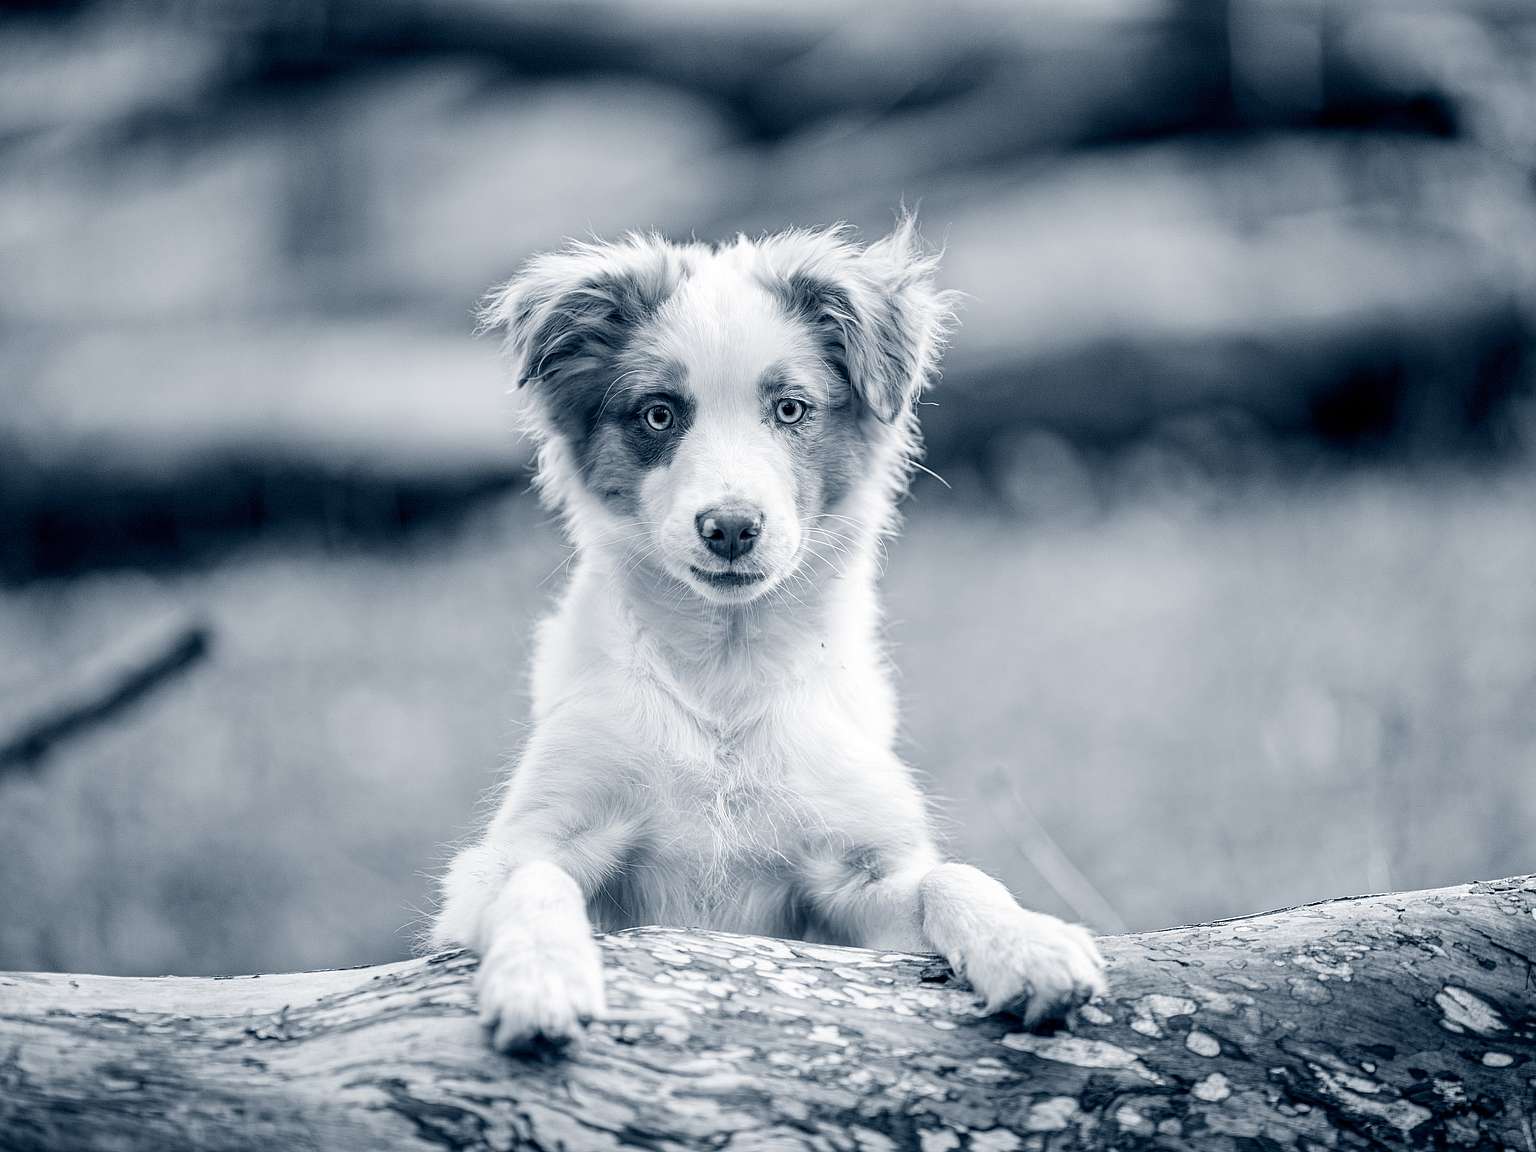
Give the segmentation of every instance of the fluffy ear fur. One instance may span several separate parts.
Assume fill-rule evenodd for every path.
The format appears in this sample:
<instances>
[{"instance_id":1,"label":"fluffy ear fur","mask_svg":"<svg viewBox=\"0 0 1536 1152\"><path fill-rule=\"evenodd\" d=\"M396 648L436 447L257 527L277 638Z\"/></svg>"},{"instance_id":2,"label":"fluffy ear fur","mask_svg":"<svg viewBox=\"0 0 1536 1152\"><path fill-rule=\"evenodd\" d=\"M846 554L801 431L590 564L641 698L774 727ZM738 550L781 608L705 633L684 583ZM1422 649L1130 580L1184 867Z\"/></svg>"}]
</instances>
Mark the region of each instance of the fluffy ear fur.
<instances>
[{"instance_id":1,"label":"fluffy ear fur","mask_svg":"<svg viewBox=\"0 0 1536 1152\"><path fill-rule=\"evenodd\" d=\"M921 392L937 373L939 359L953 322L957 294L937 289L934 282L939 256L924 249L913 215L904 214L892 234L862 249L855 244L845 226L816 232L790 231L761 242L771 270L769 284L788 309L820 334L827 358L844 375L856 394L880 420L894 424L908 415Z\"/></svg>"},{"instance_id":2,"label":"fluffy ear fur","mask_svg":"<svg viewBox=\"0 0 1536 1152\"><path fill-rule=\"evenodd\" d=\"M629 234L617 242L573 243L563 249L533 257L512 280L490 292L479 314L482 329L505 329L504 346L516 386L532 385L556 410L582 388L589 374L609 370L632 332L659 308L686 274L682 250L653 234Z\"/></svg>"}]
</instances>

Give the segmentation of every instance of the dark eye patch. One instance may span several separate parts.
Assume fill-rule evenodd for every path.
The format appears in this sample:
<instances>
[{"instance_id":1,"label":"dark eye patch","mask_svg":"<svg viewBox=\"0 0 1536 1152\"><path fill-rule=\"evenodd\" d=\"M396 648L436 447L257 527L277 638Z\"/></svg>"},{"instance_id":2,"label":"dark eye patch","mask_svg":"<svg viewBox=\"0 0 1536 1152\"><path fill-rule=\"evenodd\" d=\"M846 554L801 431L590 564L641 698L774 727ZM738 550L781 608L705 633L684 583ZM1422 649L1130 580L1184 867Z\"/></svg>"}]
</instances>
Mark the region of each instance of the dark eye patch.
<instances>
[{"instance_id":1,"label":"dark eye patch","mask_svg":"<svg viewBox=\"0 0 1536 1152\"><path fill-rule=\"evenodd\" d=\"M577 450L585 485L614 510L626 515L638 514L639 485L648 471L669 463L693 420L694 405L683 386L684 371L679 364L638 366L611 383ZM666 404L673 413L671 425L662 431L651 427L644 418L647 410L658 404Z\"/></svg>"},{"instance_id":2,"label":"dark eye patch","mask_svg":"<svg viewBox=\"0 0 1536 1152\"><path fill-rule=\"evenodd\" d=\"M865 466L867 452L866 425L860 419L852 391L845 380L833 373L829 366L808 372L803 368L793 373L787 364L777 364L764 373L758 384L765 420L772 422L774 409L780 399L790 396L810 402L811 410L795 424L783 427L789 450L796 456L797 500L802 513L814 515L832 508L844 497Z\"/></svg>"},{"instance_id":3,"label":"dark eye patch","mask_svg":"<svg viewBox=\"0 0 1536 1152\"><path fill-rule=\"evenodd\" d=\"M688 273L686 261L673 261L660 251L650 267L603 271L574 281L545 284L536 281L509 294L515 310L505 321L527 355L519 382L535 388L554 427L580 455L613 396L614 384L624 382L633 345Z\"/></svg>"},{"instance_id":4,"label":"dark eye patch","mask_svg":"<svg viewBox=\"0 0 1536 1152\"><path fill-rule=\"evenodd\" d=\"M677 393L650 393L621 408L617 406L604 419L617 427L630 451L645 468L655 467L670 460L681 438L693 421L693 404L688 398ZM665 405L673 413L670 425L662 430L654 427L645 420L646 412L658 405Z\"/></svg>"}]
</instances>

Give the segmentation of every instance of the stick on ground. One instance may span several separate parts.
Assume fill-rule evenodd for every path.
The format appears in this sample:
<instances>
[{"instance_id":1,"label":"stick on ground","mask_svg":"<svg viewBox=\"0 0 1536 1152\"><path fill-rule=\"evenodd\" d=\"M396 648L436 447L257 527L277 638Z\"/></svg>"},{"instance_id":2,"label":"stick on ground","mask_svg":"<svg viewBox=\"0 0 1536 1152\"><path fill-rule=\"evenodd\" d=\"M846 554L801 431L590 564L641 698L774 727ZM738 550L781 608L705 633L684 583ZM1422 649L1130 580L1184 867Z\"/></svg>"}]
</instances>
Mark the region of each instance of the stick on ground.
<instances>
[{"instance_id":1,"label":"stick on ground","mask_svg":"<svg viewBox=\"0 0 1536 1152\"><path fill-rule=\"evenodd\" d=\"M35 767L53 746L81 731L113 717L201 659L209 649L211 630L204 621L175 614L140 624L0 710L0 772Z\"/></svg>"}]
</instances>

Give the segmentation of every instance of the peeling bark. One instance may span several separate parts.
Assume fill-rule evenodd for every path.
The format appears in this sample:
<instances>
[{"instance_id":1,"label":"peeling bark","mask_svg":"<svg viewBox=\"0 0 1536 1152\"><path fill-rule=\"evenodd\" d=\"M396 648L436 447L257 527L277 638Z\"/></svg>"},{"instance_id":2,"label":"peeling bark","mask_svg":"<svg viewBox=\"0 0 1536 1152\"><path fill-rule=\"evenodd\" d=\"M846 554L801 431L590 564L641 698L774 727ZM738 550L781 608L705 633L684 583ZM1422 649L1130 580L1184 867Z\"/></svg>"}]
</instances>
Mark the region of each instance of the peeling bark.
<instances>
[{"instance_id":1,"label":"peeling bark","mask_svg":"<svg viewBox=\"0 0 1536 1152\"><path fill-rule=\"evenodd\" d=\"M569 1056L518 1060L490 1052L473 1017L470 956L458 953L357 970L212 979L0 974L0 1149L17 1150L640 1148L1000 1150L1049 1147L1360 1148L1389 1146L1536 1149L1536 989L1536 876L1430 891L1341 900L1206 925L1105 939L1114 995L1087 1008L1073 1031L1035 1036L1009 1018L978 1019L971 994L936 959L673 929L641 929L604 938L612 1011Z\"/></svg>"}]
</instances>

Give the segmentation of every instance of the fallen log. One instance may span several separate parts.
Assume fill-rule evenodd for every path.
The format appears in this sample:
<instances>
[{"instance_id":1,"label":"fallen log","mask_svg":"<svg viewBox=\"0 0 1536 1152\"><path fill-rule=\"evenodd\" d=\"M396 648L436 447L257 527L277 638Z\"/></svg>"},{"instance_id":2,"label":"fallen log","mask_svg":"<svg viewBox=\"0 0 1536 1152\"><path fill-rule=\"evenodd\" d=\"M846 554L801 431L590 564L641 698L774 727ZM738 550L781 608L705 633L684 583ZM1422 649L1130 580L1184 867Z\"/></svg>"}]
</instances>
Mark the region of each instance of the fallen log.
<instances>
[{"instance_id":1,"label":"fallen log","mask_svg":"<svg viewBox=\"0 0 1536 1152\"><path fill-rule=\"evenodd\" d=\"M460 953L354 970L213 979L23 974L0 975L0 1147L10 1150L595 1148L868 1149L1002 1149L1054 1147L1359 1148L1390 1146L1532 1149L1535 1025L1536 875L1431 891L1345 899L1216 923L1105 939L1114 994L1087 1008L1073 1030L1037 1036L1009 1018L977 1018L971 995L936 959L655 927L604 937L612 1011L574 1052L527 1060L498 1056L486 1047L472 1010L470 956Z\"/></svg>"}]
</instances>

